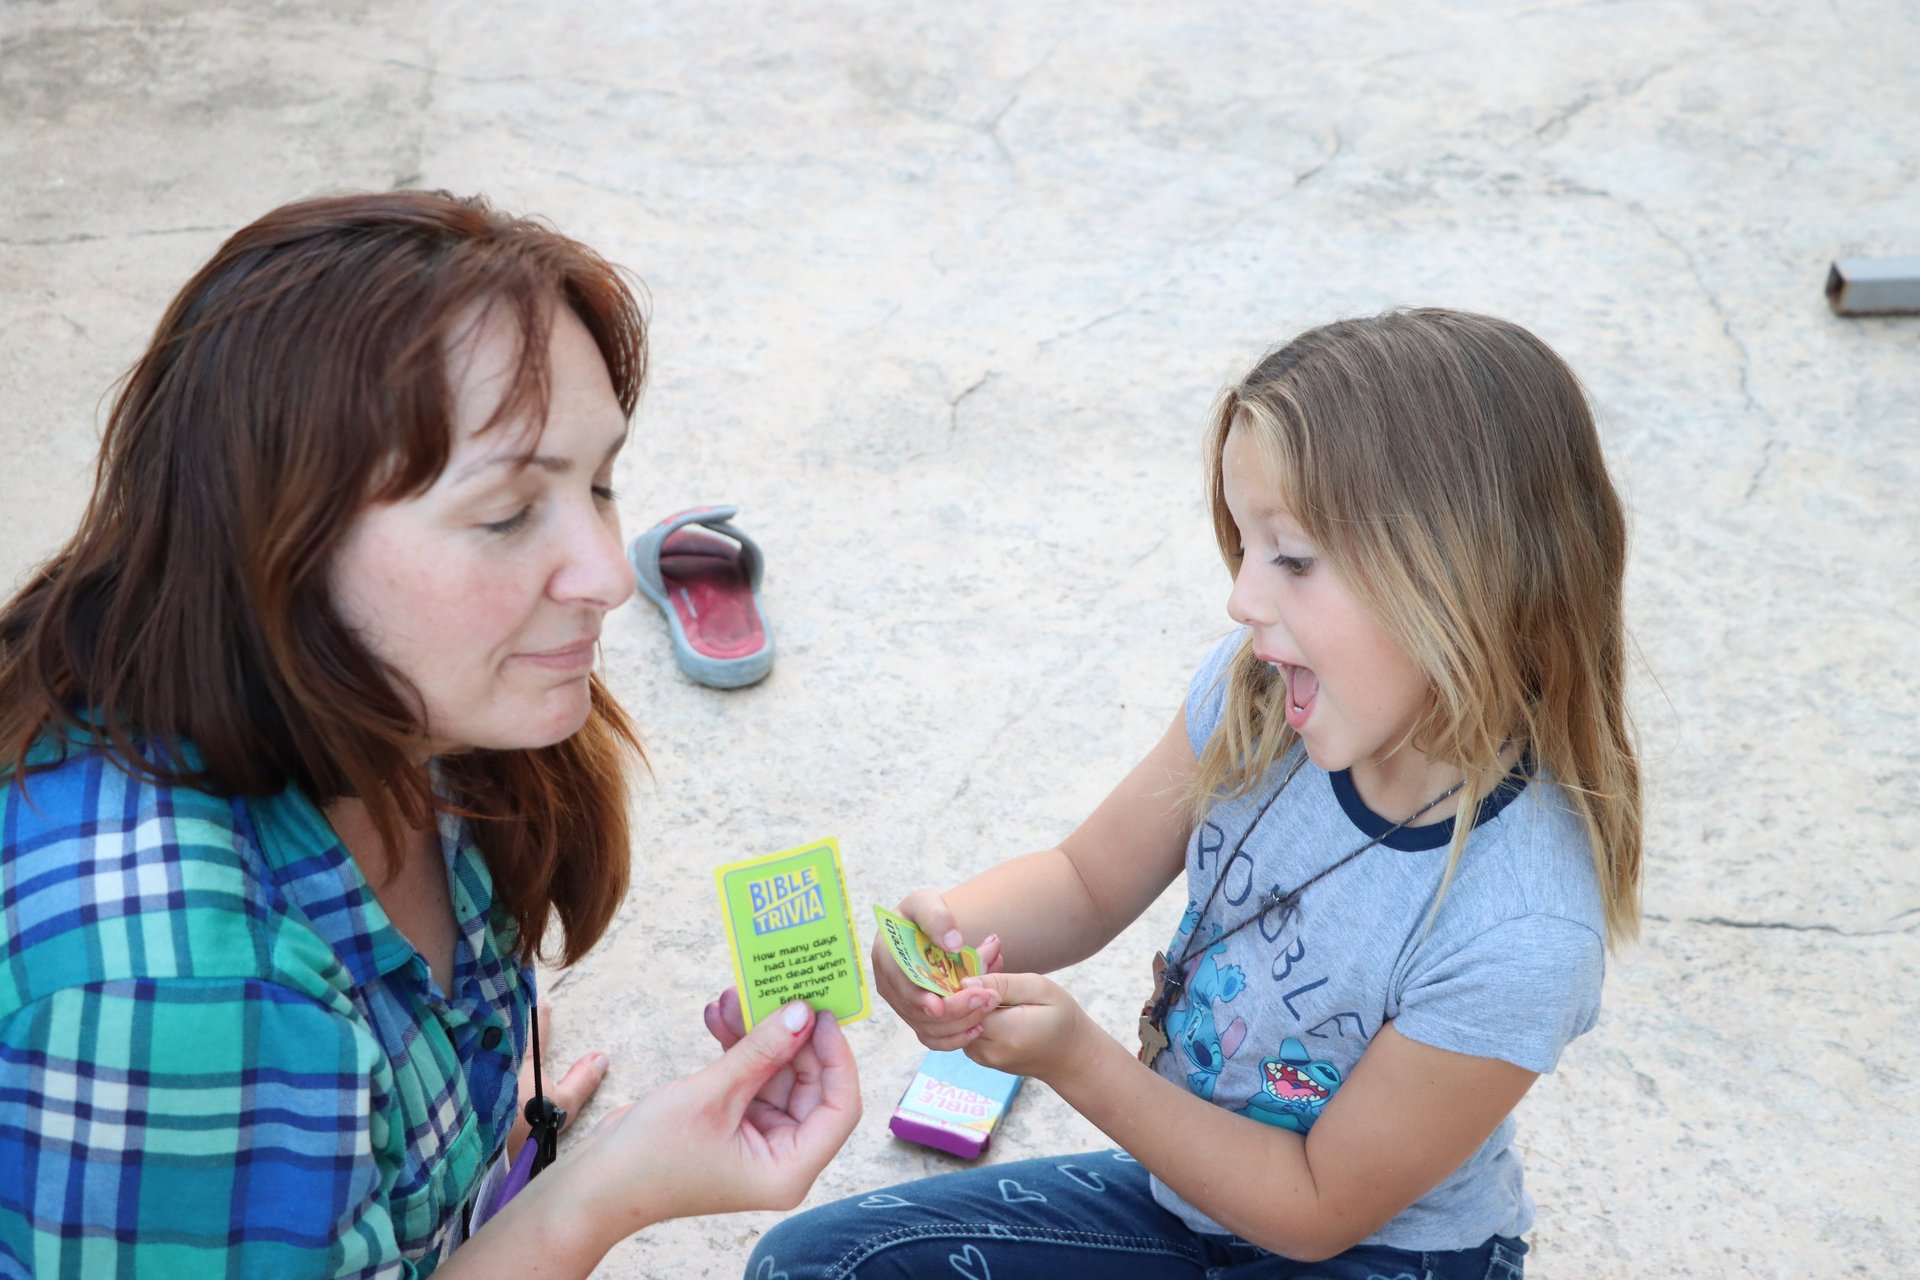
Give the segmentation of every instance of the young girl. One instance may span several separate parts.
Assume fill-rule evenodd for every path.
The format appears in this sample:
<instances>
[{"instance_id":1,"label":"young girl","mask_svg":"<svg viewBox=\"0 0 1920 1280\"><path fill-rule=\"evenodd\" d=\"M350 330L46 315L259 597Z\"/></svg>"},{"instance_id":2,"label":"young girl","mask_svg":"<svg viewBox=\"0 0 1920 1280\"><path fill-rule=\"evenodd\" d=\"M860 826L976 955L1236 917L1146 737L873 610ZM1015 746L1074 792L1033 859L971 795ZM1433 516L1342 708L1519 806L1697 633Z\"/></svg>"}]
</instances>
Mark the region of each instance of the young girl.
<instances>
[{"instance_id":1,"label":"young girl","mask_svg":"<svg viewBox=\"0 0 1920 1280\"><path fill-rule=\"evenodd\" d=\"M1275 350L1220 396L1207 436L1209 498L1238 630L1203 663L1165 736L1085 823L1057 847L1002 863L944 895L922 889L899 906L950 947L977 938L994 972L944 1000L913 987L876 951L876 984L926 1045L1044 1080L1121 1149L997 1165L894 1187L793 1218L760 1241L750 1276L1199 1277L1230 1266L1237 1277L1517 1277L1534 1208L1523 1187L1511 1113L1529 1087L1597 1017L1606 945L1637 933L1639 782L1623 702L1623 518L1580 387L1567 367L1531 333L1489 317L1426 309L1327 325ZM1044 973L1092 955L1149 905L1185 866L1188 906L1153 975L1137 1045L1111 1037Z\"/></svg>"}]
</instances>

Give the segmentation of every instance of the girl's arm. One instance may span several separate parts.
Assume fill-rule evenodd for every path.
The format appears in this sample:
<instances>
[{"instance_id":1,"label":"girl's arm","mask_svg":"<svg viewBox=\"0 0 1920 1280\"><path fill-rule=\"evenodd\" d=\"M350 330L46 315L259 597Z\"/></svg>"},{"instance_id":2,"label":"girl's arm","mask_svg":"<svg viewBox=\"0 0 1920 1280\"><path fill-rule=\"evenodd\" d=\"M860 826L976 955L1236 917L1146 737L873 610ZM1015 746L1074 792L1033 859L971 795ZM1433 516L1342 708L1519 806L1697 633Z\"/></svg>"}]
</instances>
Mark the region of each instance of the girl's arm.
<instances>
[{"instance_id":1,"label":"girl's arm","mask_svg":"<svg viewBox=\"0 0 1920 1280\"><path fill-rule=\"evenodd\" d=\"M1033 974L995 974L983 979L1004 1001L968 1054L987 1065L1041 1077L1076 1109L1193 1205L1244 1239L1295 1260L1316 1261L1344 1252L1377 1230L1471 1157L1530 1087L1537 1073L1507 1062L1440 1050L1400 1035L1390 1022L1381 1029L1307 1136L1232 1113L1161 1077L1093 1023L1057 985Z\"/></svg>"},{"instance_id":2,"label":"girl's arm","mask_svg":"<svg viewBox=\"0 0 1920 1280\"><path fill-rule=\"evenodd\" d=\"M967 939L976 940L982 962L994 971L1006 966L1032 972L1052 970L1092 955L1142 912L1181 871L1191 826L1183 799L1196 765L1181 711L1148 755L1119 783L1093 814L1058 846L1003 862L943 895L932 890L915 891L897 909L951 951ZM886 954L884 939L875 938L872 968L876 989L929 1049L961 1048L980 1034L980 1020L995 1002L991 992L971 990L943 997L913 985Z\"/></svg>"},{"instance_id":3,"label":"girl's arm","mask_svg":"<svg viewBox=\"0 0 1920 1280\"><path fill-rule=\"evenodd\" d=\"M1056 847L1010 859L972 878L944 895L945 919L939 918L940 895L917 895L908 902L928 904L936 918L918 920L936 940L950 926L971 940L997 933L1006 969L1045 973L1093 955L1144 911L1182 870L1192 824L1184 797L1196 765L1182 709L1156 744L1083 823Z\"/></svg>"}]
</instances>

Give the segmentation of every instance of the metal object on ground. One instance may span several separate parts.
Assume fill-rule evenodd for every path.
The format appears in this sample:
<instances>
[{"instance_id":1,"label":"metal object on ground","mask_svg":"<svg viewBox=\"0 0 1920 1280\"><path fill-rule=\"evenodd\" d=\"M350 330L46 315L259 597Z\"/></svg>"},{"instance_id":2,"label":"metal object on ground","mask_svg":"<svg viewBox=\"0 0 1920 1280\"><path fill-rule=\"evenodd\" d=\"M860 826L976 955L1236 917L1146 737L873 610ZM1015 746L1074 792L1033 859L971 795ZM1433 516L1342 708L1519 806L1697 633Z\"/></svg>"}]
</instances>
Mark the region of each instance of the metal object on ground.
<instances>
[{"instance_id":1,"label":"metal object on ground","mask_svg":"<svg viewBox=\"0 0 1920 1280\"><path fill-rule=\"evenodd\" d=\"M1830 268L1825 291L1832 309L1841 315L1862 315L1920 313L1920 257L1891 257L1887 258L1848 258L1836 260Z\"/></svg>"}]
</instances>

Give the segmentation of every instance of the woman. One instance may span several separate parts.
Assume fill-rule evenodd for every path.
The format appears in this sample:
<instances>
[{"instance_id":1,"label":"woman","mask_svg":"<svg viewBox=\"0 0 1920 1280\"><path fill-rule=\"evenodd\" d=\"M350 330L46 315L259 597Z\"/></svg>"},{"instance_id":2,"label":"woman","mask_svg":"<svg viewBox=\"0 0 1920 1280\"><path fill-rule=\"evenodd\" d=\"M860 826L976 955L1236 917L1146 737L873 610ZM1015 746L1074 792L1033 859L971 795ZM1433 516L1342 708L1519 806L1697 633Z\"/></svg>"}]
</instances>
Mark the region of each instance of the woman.
<instances>
[{"instance_id":1,"label":"woman","mask_svg":"<svg viewBox=\"0 0 1920 1280\"><path fill-rule=\"evenodd\" d=\"M663 1217L795 1204L858 1119L855 1067L836 1026L796 1003L703 1069L611 1114L486 1222L476 1191L508 1149L533 996L531 959L544 942L571 964L599 939L628 886L627 784L640 744L593 671L601 619L631 593L609 478L645 378L644 320L616 269L551 229L436 192L317 199L278 209L233 236L179 295L120 393L106 428L95 491L78 531L0 615L0 1274L584 1276L616 1241ZM563 1106L590 1094L605 1060L585 1060L554 1090Z\"/></svg>"}]
</instances>

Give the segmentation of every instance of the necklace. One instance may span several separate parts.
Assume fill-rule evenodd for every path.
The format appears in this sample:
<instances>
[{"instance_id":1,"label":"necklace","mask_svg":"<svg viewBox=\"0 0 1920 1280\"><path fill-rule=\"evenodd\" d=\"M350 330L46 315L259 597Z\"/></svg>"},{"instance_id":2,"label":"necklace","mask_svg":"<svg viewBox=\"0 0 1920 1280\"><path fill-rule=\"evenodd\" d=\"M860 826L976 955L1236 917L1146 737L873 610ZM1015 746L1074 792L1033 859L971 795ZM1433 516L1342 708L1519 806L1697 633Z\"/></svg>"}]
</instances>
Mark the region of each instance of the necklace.
<instances>
[{"instance_id":1,"label":"necklace","mask_svg":"<svg viewBox=\"0 0 1920 1280\"><path fill-rule=\"evenodd\" d=\"M1141 1039L1140 1060L1150 1066L1171 1043L1163 1026L1173 1003L1184 990L1186 969L1199 953L1234 936L1269 912L1278 909L1282 928L1298 906L1301 895L1314 884L1387 839L1461 790L1465 779L1454 783L1402 820L1353 849L1286 892L1275 888L1263 895L1250 913L1216 936L1202 941L1201 927L1218 896L1230 866L1280 795L1284 792L1307 761L1305 751L1266 800L1221 864L1213 885L1178 958L1170 963L1164 952L1156 952L1154 959L1155 994L1143 1008L1139 1025Z\"/></svg>"}]
</instances>

